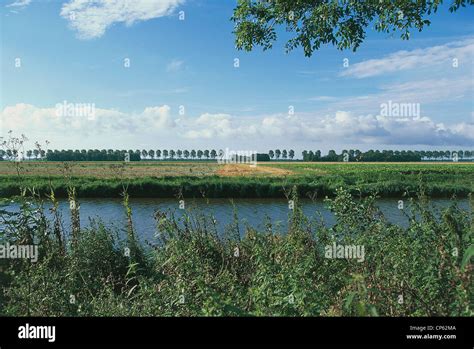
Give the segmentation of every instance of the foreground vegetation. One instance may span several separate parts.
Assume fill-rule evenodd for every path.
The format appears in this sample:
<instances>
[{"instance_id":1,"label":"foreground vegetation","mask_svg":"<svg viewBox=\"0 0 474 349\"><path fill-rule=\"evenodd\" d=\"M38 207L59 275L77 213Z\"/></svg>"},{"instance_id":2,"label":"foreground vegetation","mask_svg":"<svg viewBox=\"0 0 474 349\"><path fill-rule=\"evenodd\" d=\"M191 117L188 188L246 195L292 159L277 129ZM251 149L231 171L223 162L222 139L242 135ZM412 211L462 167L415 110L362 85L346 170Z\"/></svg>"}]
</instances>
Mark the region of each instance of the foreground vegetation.
<instances>
[{"instance_id":1,"label":"foreground vegetation","mask_svg":"<svg viewBox=\"0 0 474 349\"><path fill-rule=\"evenodd\" d=\"M53 217L50 221L44 214L43 201L35 195L26 194L15 199L22 208L17 213L0 210L0 244L39 244L39 258L37 262L21 259L0 259L0 283L4 292L0 294L0 314L8 316L241 316L246 315L269 316L353 316L473 316L473 266L470 260L474 252L472 209L468 212L459 209L455 203L439 215L433 214L424 195L412 201L405 213L410 217L410 225L405 229L388 223L377 209L372 196L362 200L354 200L346 190L339 189L335 198L326 202L338 220L334 227L328 228L321 222L308 220L300 211L295 190L291 194L296 208L290 213L288 232L284 235L274 235L272 222L266 222L265 231L257 231L247 226L245 236L240 237L237 219L222 234L216 231L215 218L200 214L186 215L177 221L171 212L156 212L157 239L142 247L136 242L133 224L133 214L128 205L128 194L123 192L124 213L128 219L123 231L111 231L99 222L92 222L89 227L80 227L78 204L73 187L68 189L72 222L62 222L54 195L49 197L53 204ZM325 247L331 244L364 246L365 255L362 261L348 258L327 258Z\"/></svg>"},{"instance_id":2,"label":"foreground vegetation","mask_svg":"<svg viewBox=\"0 0 474 349\"><path fill-rule=\"evenodd\" d=\"M186 198L203 196L211 198L225 197L236 198L284 198L286 192L294 186L298 187L300 197L315 196L321 197L332 196L337 188L344 187L354 195L366 196L375 192L384 197L401 197L407 193L413 194L422 183L425 187L426 194L432 197L449 197L453 195L465 197L474 190L474 164L460 163L421 164L327 163L270 163L253 167L246 165L220 165L216 163L191 163L187 162L165 163L142 162L138 163L82 163L2 162L0 166L0 197L10 197L20 194L20 187L29 187L44 195L49 193L52 187L57 197L67 197L67 185L74 185L80 197L118 197L122 190L122 183L127 182L130 195L137 197L175 197L179 195Z\"/></svg>"}]
</instances>

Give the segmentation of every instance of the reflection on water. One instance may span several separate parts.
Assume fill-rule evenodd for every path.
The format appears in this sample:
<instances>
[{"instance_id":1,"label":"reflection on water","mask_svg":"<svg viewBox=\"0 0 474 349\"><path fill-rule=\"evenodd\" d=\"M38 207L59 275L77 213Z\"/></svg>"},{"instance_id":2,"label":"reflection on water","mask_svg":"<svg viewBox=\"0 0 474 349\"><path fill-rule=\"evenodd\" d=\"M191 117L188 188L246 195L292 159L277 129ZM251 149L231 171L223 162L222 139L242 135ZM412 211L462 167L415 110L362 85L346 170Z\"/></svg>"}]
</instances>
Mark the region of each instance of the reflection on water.
<instances>
[{"instance_id":1,"label":"reflection on water","mask_svg":"<svg viewBox=\"0 0 474 349\"><path fill-rule=\"evenodd\" d=\"M180 209L180 203L175 199L131 199L130 203L133 211L133 220L135 228L140 239L152 240L156 231L156 226L153 214L158 210L165 212L169 210L175 212L175 217L180 217L186 212L202 213L206 215L211 215L216 219L218 232L222 232L233 220L234 212L237 212L241 231L245 231L245 226L249 225L263 232L266 222L270 221L276 230L283 233L286 231L288 216L290 212L288 202L284 200L272 199L237 199L232 201L227 199L190 199L185 201L185 210ZM106 225L123 229L126 222L124 210L120 199L80 199L81 227L89 225L90 219L101 219ZM332 226L335 222L334 216L327 208L324 202L320 200L316 201L302 200L300 203L306 216L310 218L322 217L326 225ZM405 215L398 207L398 200L392 199L379 199L376 203L389 222L404 226L408 225L408 221ZM68 202L63 200L60 204L60 209L67 228L70 223ZM432 204L435 210L441 209L450 205L451 201L444 199L433 199ZM457 200L459 207L465 210L470 210L468 199ZM9 206L8 209L18 209L13 206Z\"/></svg>"}]
</instances>

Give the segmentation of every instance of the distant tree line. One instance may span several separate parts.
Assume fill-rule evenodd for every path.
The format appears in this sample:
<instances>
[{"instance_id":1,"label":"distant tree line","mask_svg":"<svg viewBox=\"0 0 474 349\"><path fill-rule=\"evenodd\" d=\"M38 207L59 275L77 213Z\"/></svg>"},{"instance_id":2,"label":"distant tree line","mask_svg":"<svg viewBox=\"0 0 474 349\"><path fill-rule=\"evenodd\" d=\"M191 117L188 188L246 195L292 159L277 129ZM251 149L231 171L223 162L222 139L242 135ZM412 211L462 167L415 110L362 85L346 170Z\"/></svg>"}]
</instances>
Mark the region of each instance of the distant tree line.
<instances>
[{"instance_id":1,"label":"distant tree line","mask_svg":"<svg viewBox=\"0 0 474 349\"><path fill-rule=\"evenodd\" d=\"M0 161L4 160L17 159L19 155L19 154L18 150L14 150L8 149L6 150L0 149ZM25 155L30 159L44 159L45 157L46 152L43 150L33 149L35 150L29 150L22 156L24 159Z\"/></svg>"},{"instance_id":2,"label":"distant tree line","mask_svg":"<svg viewBox=\"0 0 474 349\"><path fill-rule=\"evenodd\" d=\"M218 158L220 152L214 150L145 150L116 150L112 149L66 150L49 150L45 151L41 149L28 150L19 155L14 151L0 149L0 161L21 158L27 160L66 161L124 161L161 160L214 160ZM343 150L339 155L335 150L331 150L324 156L320 150L312 151L302 151L302 161L317 162L407 162L459 160L472 160L474 156L474 151L464 150L452 151L448 150L443 151L379 150L371 150L364 152L357 150ZM295 160L295 150L270 150L267 154L257 154L257 161L286 160Z\"/></svg>"},{"instance_id":3,"label":"distant tree line","mask_svg":"<svg viewBox=\"0 0 474 349\"><path fill-rule=\"evenodd\" d=\"M67 150L54 150L42 151L36 150L29 150L20 155L21 158L28 160L66 161L124 161L127 157L130 161L151 160L173 160L177 159L194 160L203 160L216 159L218 155L217 150L151 150L117 150L111 149ZM0 150L0 160L18 159L18 155L16 152Z\"/></svg>"},{"instance_id":4,"label":"distant tree line","mask_svg":"<svg viewBox=\"0 0 474 349\"><path fill-rule=\"evenodd\" d=\"M86 150L48 150L46 154L46 160L49 161L124 161L127 156L130 161L140 161L140 151L127 150L115 150L111 149L107 150L103 149L104 150L93 149Z\"/></svg>"},{"instance_id":5,"label":"distant tree line","mask_svg":"<svg viewBox=\"0 0 474 349\"><path fill-rule=\"evenodd\" d=\"M364 152L363 151L350 149L352 150L344 150L338 155L335 150L330 150L327 155L323 156L320 150L314 151L302 151L303 161L324 162L342 162L346 161L351 162L410 162L431 161L456 160L471 159L474 155L474 151L463 150L453 151L433 151L391 150L371 150Z\"/></svg>"}]
</instances>

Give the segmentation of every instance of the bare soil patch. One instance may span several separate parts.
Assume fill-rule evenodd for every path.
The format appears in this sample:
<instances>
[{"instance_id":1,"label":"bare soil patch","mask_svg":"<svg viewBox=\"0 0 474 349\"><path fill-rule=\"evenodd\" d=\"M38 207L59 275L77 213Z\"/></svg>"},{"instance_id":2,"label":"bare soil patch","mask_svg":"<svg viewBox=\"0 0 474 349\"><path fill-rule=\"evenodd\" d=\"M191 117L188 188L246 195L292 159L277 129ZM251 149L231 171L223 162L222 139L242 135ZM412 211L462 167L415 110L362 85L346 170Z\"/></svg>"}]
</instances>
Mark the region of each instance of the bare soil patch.
<instances>
[{"instance_id":1,"label":"bare soil patch","mask_svg":"<svg viewBox=\"0 0 474 349\"><path fill-rule=\"evenodd\" d=\"M225 164L215 172L219 176L227 177L240 176L286 176L294 174L294 172L286 169L276 168L277 167L257 166L253 167L249 165L243 164Z\"/></svg>"}]
</instances>

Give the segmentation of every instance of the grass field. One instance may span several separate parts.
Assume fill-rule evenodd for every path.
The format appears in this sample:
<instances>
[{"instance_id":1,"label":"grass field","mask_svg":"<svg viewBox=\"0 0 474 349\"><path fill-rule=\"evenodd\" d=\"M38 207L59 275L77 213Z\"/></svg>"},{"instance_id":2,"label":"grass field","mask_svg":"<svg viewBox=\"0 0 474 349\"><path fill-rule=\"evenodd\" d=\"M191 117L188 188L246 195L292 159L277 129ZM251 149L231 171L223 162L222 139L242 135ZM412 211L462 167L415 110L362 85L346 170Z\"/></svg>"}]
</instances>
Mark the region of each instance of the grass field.
<instances>
[{"instance_id":1,"label":"grass field","mask_svg":"<svg viewBox=\"0 0 474 349\"><path fill-rule=\"evenodd\" d=\"M215 162L171 162L143 161L127 163L120 175L127 178L165 177L170 176L178 177L183 176L193 176L197 177L206 176L272 176L285 177L307 175L330 175L342 172L363 171L368 172L418 171L434 173L440 173L444 172L457 173L461 172L474 174L474 163L435 162L417 163L346 163L282 162L269 162L261 163L254 167L242 164L230 164L222 165ZM68 164L72 175L78 177L113 178L119 175L117 167L124 163L118 162L77 162ZM64 176L64 162L46 162L26 161L21 163L21 173L25 176ZM9 176L17 174L15 165L10 162L0 162L0 176Z\"/></svg>"},{"instance_id":2,"label":"grass field","mask_svg":"<svg viewBox=\"0 0 474 349\"><path fill-rule=\"evenodd\" d=\"M221 165L214 162L148 162L132 163L94 162L64 163L46 162L24 162L17 164L9 162L0 162L0 196L5 197L17 195L21 187L33 187L41 192L49 192L52 187L59 196L65 196L68 183L77 188L80 197L118 197L123 184L128 185L130 194L137 197L174 197L178 195L188 196L225 197L284 197L285 191L296 185L302 196L316 195L332 196L337 188L342 187L349 189L353 194L366 195L370 193L377 193L382 196L398 196L417 191L422 187L430 196L466 196L474 190L474 164L470 163L334 163L270 162L255 166L232 164Z\"/></svg>"}]
</instances>

